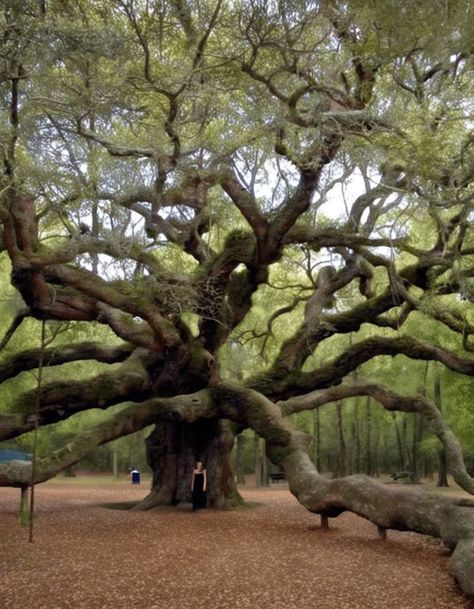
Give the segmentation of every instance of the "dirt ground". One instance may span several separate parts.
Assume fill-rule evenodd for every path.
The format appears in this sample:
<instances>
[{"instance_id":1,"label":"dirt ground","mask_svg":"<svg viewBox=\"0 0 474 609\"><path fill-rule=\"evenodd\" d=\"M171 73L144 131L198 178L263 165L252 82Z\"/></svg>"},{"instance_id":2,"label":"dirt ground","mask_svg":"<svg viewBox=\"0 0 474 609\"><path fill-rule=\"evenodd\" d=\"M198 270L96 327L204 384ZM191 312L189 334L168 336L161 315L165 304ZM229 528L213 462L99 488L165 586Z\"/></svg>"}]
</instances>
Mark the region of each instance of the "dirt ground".
<instances>
[{"instance_id":1,"label":"dirt ground","mask_svg":"<svg viewBox=\"0 0 474 609\"><path fill-rule=\"evenodd\" d=\"M319 529L319 518L302 508L283 485L276 484L268 489L243 488L242 493L247 501L259 503L254 507L225 512L205 511L194 513L185 509L142 513L103 507L99 504L137 501L146 493L147 485L133 486L126 480L113 483L58 479L36 487L37 515L34 544L28 543L28 530L17 525L19 490L0 488L0 608L5 609L244 609L248 608L271 609L289 608L308 609L462 609L473 608L447 572L448 551L437 541L413 534L390 532L387 542L380 541L372 524L351 514L345 514L332 522L329 532Z\"/></svg>"}]
</instances>

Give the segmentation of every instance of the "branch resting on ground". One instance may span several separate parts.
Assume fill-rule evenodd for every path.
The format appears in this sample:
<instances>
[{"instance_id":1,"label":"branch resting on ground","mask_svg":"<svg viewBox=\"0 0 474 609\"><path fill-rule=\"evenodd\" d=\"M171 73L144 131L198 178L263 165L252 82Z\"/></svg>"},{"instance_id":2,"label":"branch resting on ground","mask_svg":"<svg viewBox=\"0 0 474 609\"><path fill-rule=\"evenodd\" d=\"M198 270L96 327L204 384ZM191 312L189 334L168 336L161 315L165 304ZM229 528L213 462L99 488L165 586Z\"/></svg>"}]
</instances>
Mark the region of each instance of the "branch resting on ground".
<instances>
[{"instance_id":1,"label":"branch resting on ground","mask_svg":"<svg viewBox=\"0 0 474 609\"><path fill-rule=\"evenodd\" d=\"M264 396L250 389L245 389L229 384L220 384L212 390L214 400L219 409L232 418L237 411L259 435L265 438L267 454L271 461L283 468L291 491L302 505L310 511L326 517L335 517L348 510L367 519L383 529L407 530L441 538L446 545L454 550L448 566L466 594L474 595L474 506L465 500L436 495L425 491L388 486L363 475L358 475L331 480L320 477L306 450L309 439L307 435L293 429L289 421L283 417L280 409Z\"/></svg>"}]
</instances>

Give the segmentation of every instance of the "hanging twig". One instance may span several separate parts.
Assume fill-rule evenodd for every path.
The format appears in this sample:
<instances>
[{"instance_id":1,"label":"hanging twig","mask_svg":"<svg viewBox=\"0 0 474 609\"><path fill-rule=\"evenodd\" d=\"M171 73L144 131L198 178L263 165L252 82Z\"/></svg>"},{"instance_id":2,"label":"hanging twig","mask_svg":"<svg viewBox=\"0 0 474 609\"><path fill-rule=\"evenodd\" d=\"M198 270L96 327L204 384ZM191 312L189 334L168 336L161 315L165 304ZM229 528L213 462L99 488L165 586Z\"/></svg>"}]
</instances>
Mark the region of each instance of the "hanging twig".
<instances>
[{"instance_id":1,"label":"hanging twig","mask_svg":"<svg viewBox=\"0 0 474 609\"><path fill-rule=\"evenodd\" d=\"M17 313L11 324L9 328L0 342L0 351L4 349L15 332L19 327L24 319L28 317L29 311L28 309L23 309Z\"/></svg>"}]
</instances>

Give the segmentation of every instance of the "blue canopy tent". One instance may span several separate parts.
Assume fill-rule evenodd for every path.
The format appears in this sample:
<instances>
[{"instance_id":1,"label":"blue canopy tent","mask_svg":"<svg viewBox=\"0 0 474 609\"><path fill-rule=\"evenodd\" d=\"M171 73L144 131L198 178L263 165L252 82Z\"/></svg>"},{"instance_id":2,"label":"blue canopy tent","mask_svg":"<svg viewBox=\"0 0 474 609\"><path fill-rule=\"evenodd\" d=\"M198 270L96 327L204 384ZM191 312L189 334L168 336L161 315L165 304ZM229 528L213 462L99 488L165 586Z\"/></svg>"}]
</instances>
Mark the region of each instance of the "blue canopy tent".
<instances>
[{"instance_id":1,"label":"blue canopy tent","mask_svg":"<svg viewBox=\"0 0 474 609\"><path fill-rule=\"evenodd\" d=\"M28 461L32 461L32 454L21 451L12 449L2 449L0 452L0 462L6 462L15 460Z\"/></svg>"}]
</instances>

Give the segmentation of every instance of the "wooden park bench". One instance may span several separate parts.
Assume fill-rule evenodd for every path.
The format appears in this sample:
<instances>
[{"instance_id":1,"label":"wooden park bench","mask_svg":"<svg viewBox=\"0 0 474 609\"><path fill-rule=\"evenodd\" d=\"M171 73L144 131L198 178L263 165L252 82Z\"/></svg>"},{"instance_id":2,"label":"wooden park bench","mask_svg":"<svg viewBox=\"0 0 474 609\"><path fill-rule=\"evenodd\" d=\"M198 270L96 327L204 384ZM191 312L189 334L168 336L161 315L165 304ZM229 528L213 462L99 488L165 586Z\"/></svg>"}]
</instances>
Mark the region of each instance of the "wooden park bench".
<instances>
[{"instance_id":1,"label":"wooden park bench","mask_svg":"<svg viewBox=\"0 0 474 609\"><path fill-rule=\"evenodd\" d=\"M272 482L275 481L285 481L285 477L283 472L274 472L269 474L269 477Z\"/></svg>"},{"instance_id":2,"label":"wooden park bench","mask_svg":"<svg viewBox=\"0 0 474 609\"><path fill-rule=\"evenodd\" d=\"M411 472L407 471L399 471L401 472L397 472L390 474L390 476L394 481L401 480L408 480L413 481Z\"/></svg>"}]
</instances>

